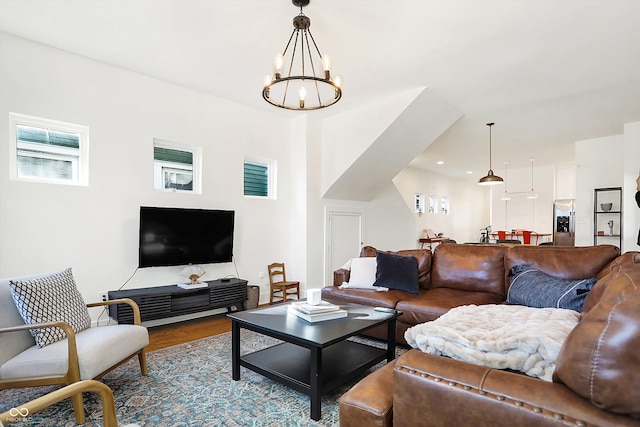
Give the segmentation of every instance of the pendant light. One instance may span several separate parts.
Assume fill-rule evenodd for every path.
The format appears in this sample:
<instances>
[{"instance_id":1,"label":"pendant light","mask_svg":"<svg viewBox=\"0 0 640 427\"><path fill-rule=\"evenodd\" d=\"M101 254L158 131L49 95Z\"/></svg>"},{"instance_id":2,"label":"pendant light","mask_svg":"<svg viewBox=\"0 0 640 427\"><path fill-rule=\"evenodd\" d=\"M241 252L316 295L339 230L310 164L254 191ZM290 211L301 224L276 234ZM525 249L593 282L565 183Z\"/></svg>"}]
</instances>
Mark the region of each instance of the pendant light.
<instances>
[{"instance_id":1,"label":"pendant light","mask_svg":"<svg viewBox=\"0 0 640 427\"><path fill-rule=\"evenodd\" d=\"M491 148L492 148L491 143L491 127L496 123L487 123L487 126L489 126L489 155L490 167L487 175L483 177L478 181L478 185L494 185L501 184L504 182L502 178L494 174L492 168L491 160L492 155Z\"/></svg>"},{"instance_id":2,"label":"pendant light","mask_svg":"<svg viewBox=\"0 0 640 427\"><path fill-rule=\"evenodd\" d=\"M537 193L534 192L533 183L533 163L535 159L531 158L530 157L531 167L531 189L530 193L526 196L528 199L535 199L538 197Z\"/></svg>"},{"instance_id":3,"label":"pendant light","mask_svg":"<svg viewBox=\"0 0 640 427\"><path fill-rule=\"evenodd\" d=\"M511 200L511 196L507 191L507 182L508 178L507 171L507 167L508 163L506 162L504 163L505 167L504 187L504 193L501 199L501 200L506 201Z\"/></svg>"},{"instance_id":4,"label":"pendant light","mask_svg":"<svg viewBox=\"0 0 640 427\"><path fill-rule=\"evenodd\" d=\"M266 77L262 93L263 99L274 106L290 110L314 110L331 106L340 100L342 95L341 80L339 76L331 77L329 56L322 55L310 30L311 20L303 13L303 7L308 6L311 0L292 0L293 5L300 9L300 13L293 18L293 30L282 53L276 55L275 62L275 73Z\"/></svg>"}]
</instances>

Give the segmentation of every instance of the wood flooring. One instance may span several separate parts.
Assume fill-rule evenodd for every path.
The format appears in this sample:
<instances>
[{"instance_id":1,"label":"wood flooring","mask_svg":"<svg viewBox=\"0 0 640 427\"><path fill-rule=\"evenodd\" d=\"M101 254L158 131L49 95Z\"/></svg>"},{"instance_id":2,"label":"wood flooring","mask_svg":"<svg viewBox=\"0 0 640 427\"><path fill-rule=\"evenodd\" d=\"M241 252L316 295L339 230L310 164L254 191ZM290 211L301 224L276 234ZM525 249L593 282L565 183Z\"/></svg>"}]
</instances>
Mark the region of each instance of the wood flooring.
<instances>
[{"instance_id":1,"label":"wood flooring","mask_svg":"<svg viewBox=\"0 0 640 427\"><path fill-rule=\"evenodd\" d=\"M231 320L227 318L225 314L220 314L214 316L161 326L149 328L149 346L145 348L147 352L184 343L203 338L231 331Z\"/></svg>"}]
</instances>

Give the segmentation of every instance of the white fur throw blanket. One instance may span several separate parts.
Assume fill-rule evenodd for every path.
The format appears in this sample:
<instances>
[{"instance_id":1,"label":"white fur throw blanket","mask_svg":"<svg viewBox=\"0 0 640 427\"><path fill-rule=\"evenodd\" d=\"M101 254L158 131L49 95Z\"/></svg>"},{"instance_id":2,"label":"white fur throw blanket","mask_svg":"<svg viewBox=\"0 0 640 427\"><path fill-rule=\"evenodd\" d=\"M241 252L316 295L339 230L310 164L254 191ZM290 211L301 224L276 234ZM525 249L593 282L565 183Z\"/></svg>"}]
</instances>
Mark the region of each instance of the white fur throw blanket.
<instances>
[{"instance_id":1,"label":"white fur throw blanket","mask_svg":"<svg viewBox=\"0 0 640 427\"><path fill-rule=\"evenodd\" d=\"M430 354L445 356L458 360L497 369L510 369L520 371L528 375L550 381L555 367L556 358L565 339L580 319L580 314L574 310L551 308L533 308L516 305L468 305L454 308L436 320L411 327L405 333L405 338L409 345Z\"/></svg>"}]
</instances>

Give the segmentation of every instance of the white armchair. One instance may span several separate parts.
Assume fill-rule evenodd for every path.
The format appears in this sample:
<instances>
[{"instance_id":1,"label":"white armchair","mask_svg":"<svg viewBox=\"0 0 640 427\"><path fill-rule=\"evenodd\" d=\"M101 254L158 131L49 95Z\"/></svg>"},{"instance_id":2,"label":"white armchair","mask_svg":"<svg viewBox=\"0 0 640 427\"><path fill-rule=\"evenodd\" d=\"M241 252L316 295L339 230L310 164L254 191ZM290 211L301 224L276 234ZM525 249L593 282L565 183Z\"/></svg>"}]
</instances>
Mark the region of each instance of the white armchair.
<instances>
[{"instance_id":1,"label":"white armchair","mask_svg":"<svg viewBox=\"0 0 640 427\"><path fill-rule=\"evenodd\" d=\"M132 306L134 314L134 324L93 327L76 332L65 322L51 322L26 325L14 303L9 286L10 279L1 279L0 284L0 389L16 388L57 384L68 385L81 380L97 379L134 356L138 356L142 375L147 375L147 369L145 349L149 342L147 329L140 325L140 316L137 304L129 299L113 300L86 305L90 307L125 303ZM49 328L54 326L62 328L67 338L39 348L29 330L36 328ZM83 424L85 420L82 393L71 395L77 424ZM42 275L22 278L22 280L42 277Z\"/></svg>"}]
</instances>

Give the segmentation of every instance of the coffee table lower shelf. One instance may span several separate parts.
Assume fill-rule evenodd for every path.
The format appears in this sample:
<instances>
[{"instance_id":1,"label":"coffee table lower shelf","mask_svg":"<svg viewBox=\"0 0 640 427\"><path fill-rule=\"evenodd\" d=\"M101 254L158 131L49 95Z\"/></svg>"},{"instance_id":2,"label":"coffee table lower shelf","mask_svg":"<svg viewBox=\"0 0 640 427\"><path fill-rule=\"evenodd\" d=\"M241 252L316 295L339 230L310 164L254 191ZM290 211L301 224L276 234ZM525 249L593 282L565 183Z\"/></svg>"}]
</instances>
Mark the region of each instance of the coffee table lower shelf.
<instances>
[{"instance_id":1,"label":"coffee table lower shelf","mask_svg":"<svg viewBox=\"0 0 640 427\"><path fill-rule=\"evenodd\" d=\"M317 379L317 390L312 384L312 373L314 364L312 360L312 350L307 348L286 342L247 354L240 357L240 365L259 373L264 376L307 395L311 397L312 419L320 420L320 398L327 393L363 374L366 370L387 358L387 350L351 341L345 340L322 349L317 353L321 361L318 368Z\"/></svg>"}]
</instances>

